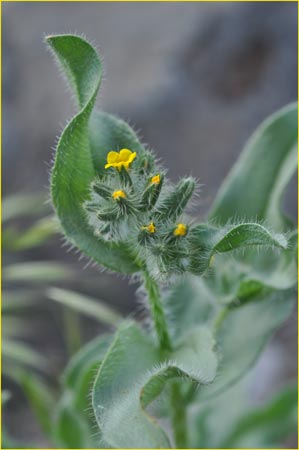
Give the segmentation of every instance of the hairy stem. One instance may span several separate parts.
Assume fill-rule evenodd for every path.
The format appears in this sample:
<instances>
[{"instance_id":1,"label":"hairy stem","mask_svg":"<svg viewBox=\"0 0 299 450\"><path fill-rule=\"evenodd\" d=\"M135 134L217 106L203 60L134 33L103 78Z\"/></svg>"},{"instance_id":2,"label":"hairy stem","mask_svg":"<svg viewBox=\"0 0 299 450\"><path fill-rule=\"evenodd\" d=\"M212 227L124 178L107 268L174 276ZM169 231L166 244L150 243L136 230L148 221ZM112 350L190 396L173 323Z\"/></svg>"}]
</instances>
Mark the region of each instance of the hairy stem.
<instances>
[{"instance_id":1,"label":"hairy stem","mask_svg":"<svg viewBox=\"0 0 299 450\"><path fill-rule=\"evenodd\" d=\"M181 386L179 382L174 382L172 386L171 398L172 412L172 423L175 442L175 447L180 449L187 448L187 423L186 408L185 404L184 399L181 392Z\"/></svg>"},{"instance_id":2,"label":"hairy stem","mask_svg":"<svg viewBox=\"0 0 299 450\"><path fill-rule=\"evenodd\" d=\"M171 343L169 335L168 330L166 319L161 300L159 288L155 280L145 271L143 271L144 283L148 296L150 305L151 313L155 328L158 338L161 350L171 350Z\"/></svg>"}]
</instances>

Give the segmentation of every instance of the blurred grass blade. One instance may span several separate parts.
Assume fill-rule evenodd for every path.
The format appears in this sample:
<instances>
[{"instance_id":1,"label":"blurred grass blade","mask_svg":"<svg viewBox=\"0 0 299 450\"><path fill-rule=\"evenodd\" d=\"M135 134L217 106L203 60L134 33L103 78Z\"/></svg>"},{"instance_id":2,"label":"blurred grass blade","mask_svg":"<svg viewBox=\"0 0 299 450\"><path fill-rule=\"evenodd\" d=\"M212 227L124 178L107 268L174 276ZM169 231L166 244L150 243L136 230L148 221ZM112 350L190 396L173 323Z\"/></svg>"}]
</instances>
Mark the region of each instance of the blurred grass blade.
<instances>
[{"instance_id":1,"label":"blurred grass blade","mask_svg":"<svg viewBox=\"0 0 299 450\"><path fill-rule=\"evenodd\" d=\"M45 282L69 279L71 274L69 270L62 264L54 262L41 261L37 262L32 262L20 263L7 266L3 269L3 277L5 281L26 282Z\"/></svg>"},{"instance_id":2,"label":"blurred grass blade","mask_svg":"<svg viewBox=\"0 0 299 450\"><path fill-rule=\"evenodd\" d=\"M17 291L15 290L10 291L6 290L2 291L2 313L15 313L21 309L25 309L30 306L32 306L36 301L39 294L35 291L22 289Z\"/></svg>"},{"instance_id":3,"label":"blurred grass blade","mask_svg":"<svg viewBox=\"0 0 299 450\"><path fill-rule=\"evenodd\" d=\"M17 232L11 228L4 230L2 237L2 244L4 249L10 250L19 251L34 247L42 244L58 232L58 226L54 221L52 217L47 217L42 219L28 229L22 232Z\"/></svg>"},{"instance_id":4,"label":"blurred grass blade","mask_svg":"<svg viewBox=\"0 0 299 450\"><path fill-rule=\"evenodd\" d=\"M9 337L9 338L14 337L18 337L22 338L22 337L26 336L33 331L32 328L28 322L24 321L24 319L22 318L17 317L13 316L14 317L7 316L5 315L2 319L2 336Z\"/></svg>"},{"instance_id":5,"label":"blurred grass blade","mask_svg":"<svg viewBox=\"0 0 299 450\"><path fill-rule=\"evenodd\" d=\"M2 406L4 405L10 400L11 396L11 392L7 390L2 390L1 393L1 400Z\"/></svg>"},{"instance_id":6,"label":"blurred grass blade","mask_svg":"<svg viewBox=\"0 0 299 450\"><path fill-rule=\"evenodd\" d=\"M40 195L32 194L15 194L2 199L2 223L7 221L13 219L23 216L35 216L40 213L49 210L49 206L46 205L44 196Z\"/></svg>"},{"instance_id":7,"label":"blurred grass blade","mask_svg":"<svg viewBox=\"0 0 299 450\"><path fill-rule=\"evenodd\" d=\"M5 428L6 427L2 427L1 434L2 445L1 448L4 449L14 449L12 450L21 449L33 449L35 444L31 443L24 443L11 437Z\"/></svg>"},{"instance_id":8,"label":"blurred grass blade","mask_svg":"<svg viewBox=\"0 0 299 450\"><path fill-rule=\"evenodd\" d=\"M46 368L47 362L45 358L37 352L33 350L30 346L22 342L8 339L2 339L2 354L3 358L7 358L17 364L29 366L41 370Z\"/></svg>"},{"instance_id":9,"label":"blurred grass blade","mask_svg":"<svg viewBox=\"0 0 299 450\"><path fill-rule=\"evenodd\" d=\"M102 302L79 293L68 290L57 288L49 288L46 293L48 298L57 302L68 308L70 308L82 314L109 325L116 326L122 319L121 315L120 315L111 308L106 305Z\"/></svg>"},{"instance_id":10,"label":"blurred grass blade","mask_svg":"<svg viewBox=\"0 0 299 450\"><path fill-rule=\"evenodd\" d=\"M35 416L43 431L48 437L51 437L53 424L52 416L56 402L53 393L45 383L41 379L41 378L31 373L27 373L24 371L19 372L19 382L24 391L28 401L34 412Z\"/></svg>"}]
</instances>

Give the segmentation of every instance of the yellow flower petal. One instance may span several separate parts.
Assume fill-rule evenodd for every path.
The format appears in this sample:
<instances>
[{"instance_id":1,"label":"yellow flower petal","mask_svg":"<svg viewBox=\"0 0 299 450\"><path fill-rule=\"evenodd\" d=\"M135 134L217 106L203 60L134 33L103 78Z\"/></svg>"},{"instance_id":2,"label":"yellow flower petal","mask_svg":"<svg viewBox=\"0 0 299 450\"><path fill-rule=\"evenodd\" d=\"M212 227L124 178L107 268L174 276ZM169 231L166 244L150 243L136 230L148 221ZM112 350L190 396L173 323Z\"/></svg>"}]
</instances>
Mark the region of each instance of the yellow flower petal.
<instances>
[{"instance_id":1,"label":"yellow flower petal","mask_svg":"<svg viewBox=\"0 0 299 450\"><path fill-rule=\"evenodd\" d=\"M112 164L116 163L117 161L118 163L119 157L119 153L118 153L114 151L110 151L107 156L107 163Z\"/></svg>"},{"instance_id":2,"label":"yellow flower petal","mask_svg":"<svg viewBox=\"0 0 299 450\"><path fill-rule=\"evenodd\" d=\"M122 149L119 153L114 151L109 152L107 156L107 163L105 166L106 169L110 167L113 167L120 171L122 167L129 169L129 167L132 162L136 157L137 154L128 149Z\"/></svg>"},{"instance_id":3,"label":"yellow flower petal","mask_svg":"<svg viewBox=\"0 0 299 450\"><path fill-rule=\"evenodd\" d=\"M128 163L131 164L135 158L136 158L137 154L138 153L135 152L131 153L130 157L129 155Z\"/></svg>"},{"instance_id":4,"label":"yellow flower petal","mask_svg":"<svg viewBox=\"0 0 299 450\"><path fill-rule=\"evenodd\" d=\"M121 151L120 149L119 156L119 161L127 162L132 154L132 151L128 149L122 149Z\"/></svg>"},{"instance_id":5,"label":"yellow flower petal","mask_svg":"<svg viewBox=\"0 0 299 450\"><path fill-rule=\"evenodd\" d=\"M179 223L176 228L173 233L176 236L185 236L187 232L187 226L185 224L181 223Z\"/></svg>"}]
</instances>

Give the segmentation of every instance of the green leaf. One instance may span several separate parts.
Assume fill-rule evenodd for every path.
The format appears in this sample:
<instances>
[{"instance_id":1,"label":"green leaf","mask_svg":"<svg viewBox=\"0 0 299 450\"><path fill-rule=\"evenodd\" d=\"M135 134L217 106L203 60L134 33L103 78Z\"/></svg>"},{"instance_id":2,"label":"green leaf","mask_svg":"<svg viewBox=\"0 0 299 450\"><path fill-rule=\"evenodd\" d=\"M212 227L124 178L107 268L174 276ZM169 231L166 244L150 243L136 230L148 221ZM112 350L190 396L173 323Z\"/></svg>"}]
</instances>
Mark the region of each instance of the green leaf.
<instances>
[{"instance_id":1,"label":"green leaf","mask_svg":"<svg viewBox=\"0 0 299 450\"><path fill-rule=\"evenodd\" d=\"M199 328L191 332L186 339L167 359L162 358L150 339L134 323L127 323L120 328L101 365L93 389L93 407L101 433L103 444L117 448L134 448L138 447L149 448L166 448L170 447L170 441L166 434L156 421L151 417L145 409L162 391L169 380L180 378L199 384L210 383L215 375L217 362L213 349L214 342L208 330L204 328Z\"/></svg>"},{"instance_id":2,"label":"green leaf","mask_svg":"<svg viewBox=\"0 0 299 450\"><path fill-rule=\"evenodd\" d=\"M189 274L168 289L163 300L163 306L165 310L168 327L171 338L171 342L176 346L192 328L201 325L206 325L213 317L218 307L216 304L215 297L203 279Z\"/></svg>"},{"instance_id":3,"label":"green leaf","mask_svg":"<svg viewBox=\"0 0 299 450\"><path fill-rule=\"evenodd\" d=\"M291 225L290 221L281 213L280 206L283 193L297 166L297 107L295 103L282 109L265 120L255 132L245 147L241 155L220 189L210 213L210 218L219 223L224 224L233 219L266 221L277 231L289 229Z\"/></svg>"},{"instance_id":4,"label":"green leaf","mask_svg":"<svg viewBox=\"0 0 299 450\"><path fill-rule=\"evenodd\" d=\"M66 403L60 406L59 414L59 418L55 425L54 435L55 441L57 446L63 448L90 448L92 440L90 436L90 430L86 421L82 420L82 416Z\"/></svg>"},{"instance_id":5,"label":"green leaf","mask_svg":"<svg viewBox=\"0 0 299 450\"><path fill-rule=\"evenodd\" d=\"M294 288L297 282L297 232L293 232L288 241L289 247L286 249L276 253L270 250L266 250L260 251L255 255L252 249L245 254L240 255L234 260L225 255L218 255L214 261L213 268L205 279L213 294L217 296L219 302L224 303L239 303L246 301L265 290L273 289L284 290Z\"/></svg>"},{"instance_id":6,"label":"green leaf","mask_svg":"<svg viewBox=\"0 0 299 450\"><path fill-rule=\"evenodd\" d=\"M80 37L67 35L49 36L47 41L64 71L72 88L76 94L80 109L79 113L72 119L63 132L58 143L52 175L51 186L53 203L65 233L70 241L87 255L105 267L119 272L130 273L140 270L125 244L114 244L106 242L95 236L82 205L89 197L90 186L95 177L103 171L103 157L111 150L117 150L123 147L127 147L137 151L142 149L134 133L127 125L112 117L101 113L96 113L90 123L90 118L101 81L102 70L100 61L94 49Z\"/></svg>"},{"instance_id":7,"label":"green leaf","mask_svg":"<svg viewBox=\"0 0 299 450\"><path fill-rule=\"evenodd\" d=\"M96 421L92 413L91 397L90 393L96 373L112 340L112 336L107 335L103 335L87 344L73 357L68 365L63 377L64 392L56 410L55 433L58 445L70 448L74 448L74 438L71 432L72 428L80 424L81 435L79 441L75 444L76 448L88 448L96 446L98 438L98 433L94 434L97 427Z\"/></svg>"},{"instance_id":8,"label":"green leaf","mask_svg":"<svg viewBox=\"0 0 299 450\"><path fill-rule=\"evenodd\" d=\"M259 224L255 223L244 223L237 225L227 225L220 229L203 224L198 225L191 230L188 236L190 247L190 269L193 274L202 274L210 265L212 256L218 253L223 253L249 246L265 246L286 249L288 244L284 236L280 234L271 233L266 228Z\"/></svg>"},{"instance_id":9,"label":"green leaf","mask_svg":"<svg viewBox=\"0 0 299 450\"><path fill-rule=\"evenodd\" d=\"M107 152L111 150L115 150L118 151L123 148L127 148L133 151L136 151L138 156L142 155L144 152L144 148L140 143L137 136L130 126L124 121L110 114L105 113L101 111L94 110L91 116L89 127L90 148L94 167L97 175L101 176L104 175L105 171L104 167L106 162Z\"/></svg>"},{"instance_id":10,"label":"green leaf","mask_svg":"<svg viewBox=\"0 0 299 450\"><path fill-rule=\"evenodd\" d=\"M251 400L252 381L248 377L240 383L207 402L199 403L197 408L190 417L190 447L195 448L281 448L285 438L289 437L290 433L296 431L297 423L297 385L290 385L284 388L269 402L261 406L255 406Z\"/></svg>"},{"instance_id":11,"label":"green leaf","mask_svg":"<svg viewBox=\"0 0 299 450\"><path fill-rule=\"evenodd\" d=\"M250 391L248 384L248 377L245 377L242 381L236 384L231 388L222 393L216 397L204 402L199 402L193 405L192 412L189 417L189 424L190 448L215 448L219 449L224 448L223 443L234 428L239 419L243 415L250 409L250 405L248 391Z\"/></svg>"},{"instance_id":12,"label":"green leaf","mask_svg":"<svg viewBox=\"0 0 299 450\"><path fill-rule=\"evenodd\" d=\"M48 298L57 302L68 308L99 321L100 322L109 325L116 326L122 319L121 315L120 315L115 311L104 303L96 299L93 299L85 295L77 293L73 291L57 288L49 288L46 293Z\"/></svg>"},{"instance_id":13,"label":"green leaf","mask_svg":"<svg viewBox=\"0 0 299 450\"><path fill-rule=\"evenodd\" d=\"M53 281L64 280L70 278L70 271L62 264L54 262L41 261L37 262L30 262L13 264L5 267L3 271L3 277L5 281L16 282L36 282L41 283Z\"/></svg>"},{"instance_id":14,"label":"green leaf","mask_svg":"<svg viewBox=\"0 0 299 450\"><path fill-rule=\"evenodd\" d=\"M297 409L298 389L296 385L289 386L282 391L269 403L265 406L252 411L247 414L240 417L231 433L222 443L221 448L280 448L284 441L292 432L296 434L298 421L297 417L298 413Z\"/></svg>"},{"instance_id":15,"label":"green leaf","mask_svg":"<svg viewBox=\"0 0 299 450\"><path fill-rule=\"evenodd\" d=\"M215 337L217 342L218 352L221 363L218 372L216 380L210 385L204 388L199 394L199 398L203 400L220 393L240 379L253 366L275 329L285 321L291 312L294 304L295 295L292 290L284 291L275 291L261 294L257 296L251 301L240 306L236 305L229 306L223 309L216 321Z\"/></svg>"}]
</instances>

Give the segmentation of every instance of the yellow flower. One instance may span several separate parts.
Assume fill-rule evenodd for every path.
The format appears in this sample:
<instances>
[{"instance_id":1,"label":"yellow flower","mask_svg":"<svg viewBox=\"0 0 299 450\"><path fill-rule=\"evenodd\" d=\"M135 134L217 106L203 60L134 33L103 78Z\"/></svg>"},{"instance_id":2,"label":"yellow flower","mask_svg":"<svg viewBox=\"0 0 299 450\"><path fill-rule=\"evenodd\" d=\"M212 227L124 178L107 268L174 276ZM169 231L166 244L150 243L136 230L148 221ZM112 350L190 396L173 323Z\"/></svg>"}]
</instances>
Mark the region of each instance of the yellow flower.
<instances>
[{"instance_id":1,"label":"yellow flower","mask_svg":"<svg viewBox=\"0 0 299 450\"><path fill-rule=\"evenodd\" d=\"M153 222L152 221L149 225L141 227L142 230L146 230L150 233L155 233L156 229L156 228Z\"/></svg>"},{"instance_id":2,"label":"yellow flower","mask_svg":"<svg viewBox=\"0 0 299 450\"><path fill-rule=\"evenodd\" d=\"M151 183L154 184L158 185L160 183L161 179L160 175L158 174L154 176L151 178Z\"/></svg>"},{"instance_id":3,"label":"yellow flower","mask_svg":"<svg viewBox=\"0 0 299 450\"><path fill-rule=\"evenodd\" d=\"M176 228L173 233L176 236L185 236L187 232L187 226L185 224L181 223L179 223Z\"/></svg>"},{"instance_id":4,"label":"yellow flower","mask_svg":"<svg viewBox=\"0 0 299 450\"><path fill-rule=\"evenodd\" d=\"M126 198L126 195L124 191L120 190L116 191L114 191L112 195L112 196L115 200L119 200L121 198Z\"/></svg>"},{"instance_id":5,"label":"yellow flower","mask_svg":"<svg viewBox=\"0 0 299 450\"><path fill-rule=\"evenodd\" d=\"M107 156L107 164L105 165L105 169L110 168L108 167L113 167L120 171L123 166L126 169L128 169L130 165L136 157L136 152L132 152L131 150L127 149L121 149L119 153L114 151L110 151Z\"/></svg>"}]
</instances>

